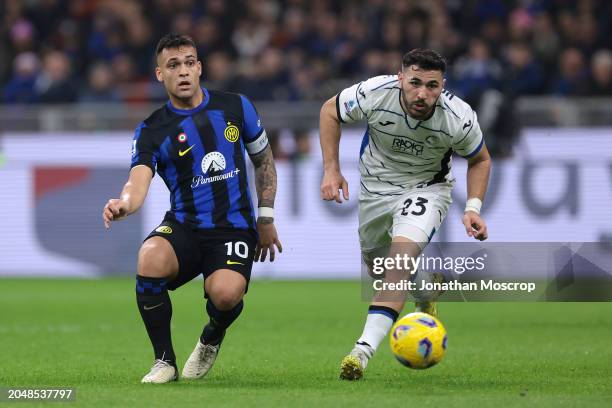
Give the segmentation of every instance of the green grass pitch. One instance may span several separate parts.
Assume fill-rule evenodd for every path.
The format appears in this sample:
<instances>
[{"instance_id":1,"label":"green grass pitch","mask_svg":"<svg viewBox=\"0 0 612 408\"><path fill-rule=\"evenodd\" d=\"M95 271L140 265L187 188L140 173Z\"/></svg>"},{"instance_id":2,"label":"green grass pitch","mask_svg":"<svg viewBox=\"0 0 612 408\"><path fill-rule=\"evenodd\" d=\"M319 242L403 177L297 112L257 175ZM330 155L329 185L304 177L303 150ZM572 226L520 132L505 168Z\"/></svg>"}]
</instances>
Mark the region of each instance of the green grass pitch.
<instances>
[{"instance_id":1,"label":"green grass pitch","mask_svg":"<svg viewBox=\"0 0 612 408\"><path fill-rule=\"evenodd\" d=\"M183 381L159 386L138 383L152 363L152 351L135 305L134 279L75 280L0 279L0 386L77 387L77 400L67 406L103 407L198 406L363 406L368 407L555 406L612 406L612 303L444 303L440 304L440 317L450 334L446 358L437 366L420 372L404 368L391 357L386 339L369 365L363 382L343 382L338 379L339 363L361 331L367 304L360 300L359 282L255 281L245 301L245 311L229 332L216 364L208 377L196 382ZM205 321L200 281L194 281L173 293L173 338L180 369L191 351Z\"/></svg>"}]
</instances>

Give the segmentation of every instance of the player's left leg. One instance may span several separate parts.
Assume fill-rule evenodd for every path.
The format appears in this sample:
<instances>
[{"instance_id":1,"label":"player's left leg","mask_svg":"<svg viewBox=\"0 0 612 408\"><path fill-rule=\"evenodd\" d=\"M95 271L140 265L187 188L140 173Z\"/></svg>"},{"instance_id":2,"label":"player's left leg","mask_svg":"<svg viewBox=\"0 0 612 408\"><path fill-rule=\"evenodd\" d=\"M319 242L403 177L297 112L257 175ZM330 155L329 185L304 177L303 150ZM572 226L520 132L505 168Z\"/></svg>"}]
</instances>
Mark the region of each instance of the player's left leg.
<instances>
[{"instance_id":1,"label":"player's left leg","mask_svg":"<svg viewBox=\"0 0 612 408\"><path fill-rule=\"evenodd\" d=\"M243 298L247 290L250 277L256 241L255 235L247 231L235 231L230 233L217 232L209 247L208 254L205 260L213 271L212 273L205 272L204 287L207 299L206 310L210 319L204 328L194 350L186 362L182 372L183 379L196 379L204 377L211 369L216 359L227 329L239 316L243 309ZM228 269L227 265L231 265L233 269Z\"/></svg>"},{"instance_id":2,"label":"player's left leg","mask_svg":"<svg viewBox=\"0 0 612 408\"><path fill-rule=\"evenodd\" d=\"M205 326L194 350L186 362L182 372L183 379L196 379L204 377L211 369L216 359L227 329L238 317L243 309L243 298L247 283L245 278L240 273L227 269L221 269L216 271L205 280L205 288L208 298L206 309L210 319L209 323Z\"/></svg>"},{"instance_id":3,"label":"player's left leg","mask_svg":"<svg viewBox=\"0 0 612 408\"><path fill-rule=\"evenodd\" d=\"M394 213L393 235L406 237L418 242L423 251L435 234L439 230L451 204L451 186L441 183L419 189L402 197ZM438 312L436 300L442 293L436 292L416 290L413 294L415 298L415 311L437 316ZM423 282L443 283L444 275L438 272L428 272L423 269L416 271L413 281L421 288Z\"/></svg>"}]
</instances>

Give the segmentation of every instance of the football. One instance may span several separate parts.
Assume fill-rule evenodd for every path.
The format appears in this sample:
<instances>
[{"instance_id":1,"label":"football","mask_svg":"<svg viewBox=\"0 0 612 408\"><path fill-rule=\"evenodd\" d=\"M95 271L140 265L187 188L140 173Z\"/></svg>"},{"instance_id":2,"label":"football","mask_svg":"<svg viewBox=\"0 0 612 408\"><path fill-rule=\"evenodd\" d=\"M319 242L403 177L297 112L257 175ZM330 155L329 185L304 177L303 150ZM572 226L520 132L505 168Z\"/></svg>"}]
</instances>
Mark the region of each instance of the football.
<instances>
[{"instance_id":1,"label":"football","mask_svg":"<svg viewBox=\"0 0 612 408\"><path fill-rule=\"evenodd\" d=\"M399 319L391 329L390 342L391 351L399 362L407 367L415 369L424 369L433 366L441 361L445 353L447 345L447 333L441 322L437 318L425 313L415 312L407 315Z\"/></svg>"}]
</instances>

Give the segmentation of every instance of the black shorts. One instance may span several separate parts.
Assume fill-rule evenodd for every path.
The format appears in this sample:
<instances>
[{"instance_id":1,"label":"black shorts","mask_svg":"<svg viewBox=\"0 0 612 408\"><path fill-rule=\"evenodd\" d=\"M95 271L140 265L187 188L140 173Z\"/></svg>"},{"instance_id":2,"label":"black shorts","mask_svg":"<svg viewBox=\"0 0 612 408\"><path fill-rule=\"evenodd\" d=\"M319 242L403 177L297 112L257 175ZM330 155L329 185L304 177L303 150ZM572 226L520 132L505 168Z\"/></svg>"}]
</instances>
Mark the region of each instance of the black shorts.
<instances>
[{"instance_id":1,"label":"black shorts","mask_svg":"<svg viewBox=\"0 0 612 408\"><path fill-rule=\"evenodd\" d=\"M161 236L170 242L178 259L179 269L177 277L167 284L168 289L173 290L192 280L202 273L205 279L218 269L229 269L237 272L246 278L248 288L257 239L256 231L247 229L202 229L194 230L176 220L170 216L166 216L161 224L146 237L144 241L154 236Z\"/></svg>"}]
</instances>

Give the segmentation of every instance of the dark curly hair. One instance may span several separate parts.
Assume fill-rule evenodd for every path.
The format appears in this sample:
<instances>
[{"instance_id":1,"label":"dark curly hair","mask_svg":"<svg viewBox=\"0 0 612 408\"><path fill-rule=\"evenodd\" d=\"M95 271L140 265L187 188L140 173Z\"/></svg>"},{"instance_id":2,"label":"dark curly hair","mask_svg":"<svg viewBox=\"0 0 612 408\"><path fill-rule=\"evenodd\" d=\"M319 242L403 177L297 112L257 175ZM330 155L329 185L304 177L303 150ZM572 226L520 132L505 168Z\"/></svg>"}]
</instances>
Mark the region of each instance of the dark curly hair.
<instances>
[{"instance_id":1,"label":"dark curly hair","mask_svg":"<svg viewBox=\"0 0 612 408\"><path fill-rule=\"evenodd\" d=\"M444 74L446 70L447 66L445 59L436 51L429 49L424 49L416 48L403 55L402 64L403 70L413 65L415 65L424 70L436 70L440 71Z\"/></svg>"}]
</instances>

